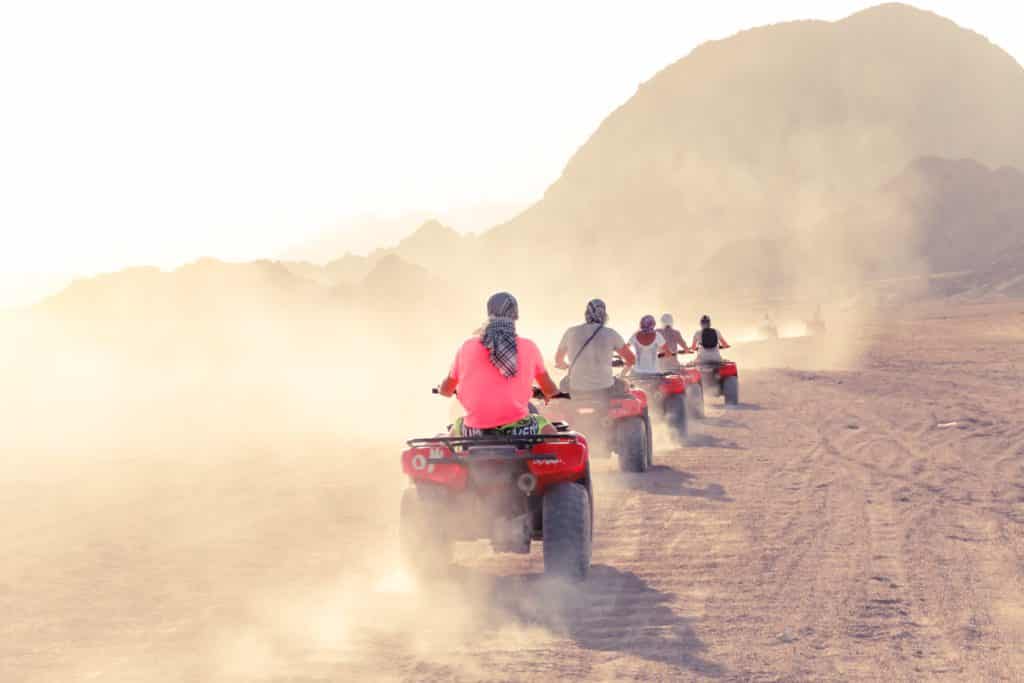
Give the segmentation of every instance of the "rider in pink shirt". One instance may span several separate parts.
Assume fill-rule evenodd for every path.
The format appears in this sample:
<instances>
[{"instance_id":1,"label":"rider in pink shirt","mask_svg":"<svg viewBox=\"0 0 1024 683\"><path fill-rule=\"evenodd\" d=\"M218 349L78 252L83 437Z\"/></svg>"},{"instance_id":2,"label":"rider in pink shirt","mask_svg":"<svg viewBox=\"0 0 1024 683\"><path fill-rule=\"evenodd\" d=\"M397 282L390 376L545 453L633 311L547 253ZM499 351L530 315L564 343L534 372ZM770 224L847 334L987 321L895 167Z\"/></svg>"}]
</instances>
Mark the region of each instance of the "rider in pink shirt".
<instances>
[{"instance_id":1,"label":"rider in pink shirt","mask_svg":"<svg viewBox=\"0 0 1024 683\"><path fill-rule=\"evenodd\" d=\"M512 294L498 293L488 301L488 323L481 335L468 340L460 347L448 376L439 389L445 397L455 394L467 413L458 425L464 432L479 432L483 430L511 430L528 433L546 432L547 421L528 412L535 380L548 399L558 393L558 388L548 374L541 354L535 343L516 334L515 322L518 318L518 305Z\"/></svg>"}]
</instances>

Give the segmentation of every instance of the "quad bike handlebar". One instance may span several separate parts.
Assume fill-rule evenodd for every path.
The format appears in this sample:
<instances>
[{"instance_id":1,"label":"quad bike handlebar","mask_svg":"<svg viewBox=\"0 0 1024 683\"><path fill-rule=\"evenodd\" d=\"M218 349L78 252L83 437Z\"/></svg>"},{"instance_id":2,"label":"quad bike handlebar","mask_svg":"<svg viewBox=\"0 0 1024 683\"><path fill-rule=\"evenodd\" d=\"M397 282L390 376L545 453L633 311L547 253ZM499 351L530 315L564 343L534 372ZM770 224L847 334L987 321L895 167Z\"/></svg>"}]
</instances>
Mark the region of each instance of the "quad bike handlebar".
<instances>
[{"instance_id":1,"label":"quad bike handlebar","mask_svg":"<svg viewBox=\"0 0 1024 683\"><path fill-rule=\"evenodd\" d=\"M673 352L659 352L658 358L662 358L680 355L692 354L694 351L688 348L687 348Z\"/></svg>"},{"instance_id":2,"label":"quad bike handlebar","mask_svg":"<svg viewBox=\"0 0 1024 683\"><path fill-rule=\"evenodd\" d=\"M540 388L535 386L533 389L533 398L538 400L542 400L546 398L543 392ZM563 399L571 399L571 394L561 391L556 394L550 398L550 400Z\"/></svg>"}]
</instances>

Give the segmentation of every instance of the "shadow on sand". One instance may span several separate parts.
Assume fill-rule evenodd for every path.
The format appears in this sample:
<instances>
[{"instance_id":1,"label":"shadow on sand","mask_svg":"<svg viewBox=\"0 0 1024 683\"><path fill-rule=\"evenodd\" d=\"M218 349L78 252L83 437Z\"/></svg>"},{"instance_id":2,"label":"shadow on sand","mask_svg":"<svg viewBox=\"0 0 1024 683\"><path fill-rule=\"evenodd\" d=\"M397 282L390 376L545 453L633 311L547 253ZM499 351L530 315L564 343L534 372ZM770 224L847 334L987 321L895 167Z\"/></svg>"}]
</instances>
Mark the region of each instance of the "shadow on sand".
<instances>
[{"instance_id":1,"label":"shadow on sand","mask_svg":"<svg viewBox=\"0 0 1024 683\"><path fill-rule=\"evenodd\" d=\"M687 438L683 447L710 448L716 448L734 450L747 450L734 441L720 438L709 434L698 433L696 434L691 433Z\"/></svg>"},{"instance_id":2,"label":"shadow on sand","mask_svg":"<svg viewBox=\"0 0 1024 683\"><path fill-rule=\"evenodd\" d=\"M676 595L657 590L636 574L604 565L593 565L587 579L581 583L570 583L536 574L501 576L483 576L475 570L461 569L465 580L479 585L483 582L489 584L490 604L506 616L527 624L538 624L558 635L570 637L581 648L594 651L619 652L675 667L692 675L717 678L725 674L723 667L702 657L707 648L694 630L695 619L678 614L672 606Z\"/></svg>"},{"instance_id":3,"label":"shadow on sand","mask_svg":"<svg viewBox=\"0 0 1024 683\"><path fill-rule=\"evenodd\" d=\"M638 474L621 474L622 481L629 489L641 491L655 495L695 497L722 502L733 502L721 485L714 483L710 483L703 488L696 488L687 485L696 478L693 474L661 465L654 465L646 473Z\"/></svg>"}]
</instances>

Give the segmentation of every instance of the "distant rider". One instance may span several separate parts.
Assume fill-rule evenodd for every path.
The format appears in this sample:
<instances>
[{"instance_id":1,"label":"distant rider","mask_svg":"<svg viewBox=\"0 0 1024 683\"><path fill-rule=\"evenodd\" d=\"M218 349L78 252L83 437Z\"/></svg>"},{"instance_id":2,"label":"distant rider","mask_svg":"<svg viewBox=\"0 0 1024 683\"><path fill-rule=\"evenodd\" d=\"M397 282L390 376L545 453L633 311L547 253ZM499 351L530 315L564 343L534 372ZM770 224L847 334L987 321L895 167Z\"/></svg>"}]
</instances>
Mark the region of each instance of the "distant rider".
<instances>
[{"instance_id":1,"label":"distant rider","mask_svg":"<svg viewBox=\"0 0 1024 683\"><path fill-rule=\"evenodd\" d=\"M546 397L550 398L558 393L558 388L547 372L541 353L535 343L517 335L518 302L511 294L503 292L493 295L487 302L488 320L481 334L466 341L457 352L452 368L440 387L440 393L446 397L455 394L467 413L456 421L452 431L455 436L476 436L489 433L524 435L556 432L546 419L529 411L535 380Z\"/></svg>"},{"instance_id":2,"label":"distant rider","mask_svg":"<svg viewBox=\"0 0 1024 683\"><path fill-rule=\"evenodd\" d=\"M644 315L640 322L640 329L630 338L629 343L636 355L636 363L633 371L633 375L653 375L659 373L659 355L663 355L667 351L665 338L656 329L656 322L653 315Z\"/></svg>"},{"instance_id":3,"label":"distant rider","mask_svg":"<svg viewBox=\"0 0 1024 683\"><path fill-rule=\"evenodd\" d=\"M659 331L665 341L666 352L661 357L659 363L660 372L671 372L678 371L681 366L677 357L677 352L688 353L689 347L682 334L674 326L674 320L672 314L664 313L660 319L663 326Z\"/></svg>"},{"instance_id":4,"label":"distant rider","mask_svg":"<svg viewBox=\"0 0 1024 683\"><path fill-rule=\"evenodd\" d=\"M576 398L597 394L624 393L626 389L623 383L615 378L612 366L613 354L618 353L625 363L624 374L635 364L636 358L619 333L607 326L608 316L605 301L594 299L587 304L584 324L572 327L565 332L556 352L556 367L568 371L565 388Z\"/></svg>"},{"instance_id":5,"label":"distant rider","mask_svg":"<svg viewBox=\"0 0 1024 683\"><path fill-rule=\"evenodd\" d=\"M703 315L700 320L700 330L696 332L693 338L692 350L698 353L697 362L702 363L720 363L722 359L719 349L731 348L725 339L715 328L711 327L711 321L709 315Z\"/></svg>"}]
</instances>

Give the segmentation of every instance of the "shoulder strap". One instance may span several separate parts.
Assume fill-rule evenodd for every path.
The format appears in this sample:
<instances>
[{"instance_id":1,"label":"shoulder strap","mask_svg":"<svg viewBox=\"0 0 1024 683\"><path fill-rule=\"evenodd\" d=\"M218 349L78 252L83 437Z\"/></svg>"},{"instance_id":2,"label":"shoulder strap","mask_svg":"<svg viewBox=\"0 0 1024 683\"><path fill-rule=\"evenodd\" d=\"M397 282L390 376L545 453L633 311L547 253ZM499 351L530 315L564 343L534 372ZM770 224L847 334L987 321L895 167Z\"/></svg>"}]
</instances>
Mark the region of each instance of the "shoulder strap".
<instances>
[{"instance_id":1,"label":"shoulder strap","mask_svg":"<svg viewBox=\"0 0 1024 683\"><path fill-rule=\"evenodd\" d=\"M579 358L590 343L604 327L602 322L581 347L574 358L571 362L567 372L571 377L571 372Z\"/></svg>"}]
</instances>

